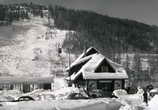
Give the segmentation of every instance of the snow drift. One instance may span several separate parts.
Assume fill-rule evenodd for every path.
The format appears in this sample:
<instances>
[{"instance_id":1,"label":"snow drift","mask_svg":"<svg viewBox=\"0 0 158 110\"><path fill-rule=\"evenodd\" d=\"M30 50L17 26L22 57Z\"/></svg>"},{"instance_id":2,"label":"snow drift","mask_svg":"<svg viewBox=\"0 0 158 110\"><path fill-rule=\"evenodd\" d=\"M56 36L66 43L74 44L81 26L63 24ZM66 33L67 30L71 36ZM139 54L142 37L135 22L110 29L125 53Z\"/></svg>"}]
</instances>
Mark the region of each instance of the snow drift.
<instances>
[{"instance_id":1,"label":"snow drift","mask_svg":"<svg viewBox=\"0 0 158 110\"><path fill-rule=\"evenodd\" d=\"M157 110L158 108L158 95L155 95L149 102L149 110Z\"/></svg>"}]
</instances>

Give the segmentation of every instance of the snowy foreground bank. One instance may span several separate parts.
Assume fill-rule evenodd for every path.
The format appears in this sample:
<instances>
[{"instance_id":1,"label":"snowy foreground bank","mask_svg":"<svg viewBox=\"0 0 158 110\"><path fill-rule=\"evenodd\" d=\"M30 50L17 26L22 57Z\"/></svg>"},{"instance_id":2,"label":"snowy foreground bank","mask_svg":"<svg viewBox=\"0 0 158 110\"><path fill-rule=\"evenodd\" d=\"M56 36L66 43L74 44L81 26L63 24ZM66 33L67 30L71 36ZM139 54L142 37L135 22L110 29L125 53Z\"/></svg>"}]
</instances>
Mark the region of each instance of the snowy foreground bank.
<instances>
[{"instance_id":1,"label":"snowy foreground bank","mask_svg":"<svg viewBox=\"0 0 158 110\"><path fill-rule=\"evenodd\" d=\"M126 97L118 98L105 98L87 99L82 99L74 100L66 99L48 100L30 101L12 102L1 102L0 105L0 110L157 110L158 106L158 97L157 95L155 96L149 101L148 106L140 100L138 100L138 96L134 95L127 95Z\"/></svg>"},{"instance_id":2,"label":"snowy foreground bank","mask_svg":"<svg viewBox=\"0 0 158 110\"><path fill-rule=\"evenodd\" d=\"M140 94L126 95L122 95L118 97L120 98L105 98L87 99L76 99L78 100L67 99L67 95L68 97L70 93L77 93L78 89L77 91L76 88L63 88L60 90L61 89L58 90L53 92L49 91L38 90L25 94L21 94L23 95L30 96L36 99L36 96L40 94L40 96L46 94L49 96L50 96L54 95L56 100L47 98L39 100L33 101L29 101L11 102L1 102L0 105L0 110L158 110L153 108L157 108L158 108L158 107L156 107L158 98L158 96L153 97L149 103L149 107L146 106L143 102L142 98ZM8 93L9 95L17 97L22 95L20 94L15 91L8 91L3 92L2 90L1 95L2 96L8 96ZM1 97L0 99L3 98L5 98L6 97Z\"/></svg>"},{"instance_id":3,"label":"snowy foreground bank","mask_svg":"<svg viewBox=\"0 0 158 110\"><path fill-rule=\"evenodd\" d=\"M1 107L0 106L0 110L119 110L120 106L121 108L121 103L117 101L114 99L115 100L103 99L94 99L90 100L62 100L46 101L35 101L23 102L5 103L7 104Z\"/></svg>"},{"instance_id":4,"label":"snowy foreground bank","mask_svg":"<svg viewBox=\"0 0 158 110\"><path fill-rule=\"evenodd\" d=\"M61 100L43 101L37 101L19 102L5 102L4 101L3 106L0 107L0 110L153 110L151 109L145 109L145 107L140 106L124 105L121 101L117 99L106 98L104 99L97 99L79 100ZM156 110L155 108L154 110Z\"/></svg>"}]
</instances>

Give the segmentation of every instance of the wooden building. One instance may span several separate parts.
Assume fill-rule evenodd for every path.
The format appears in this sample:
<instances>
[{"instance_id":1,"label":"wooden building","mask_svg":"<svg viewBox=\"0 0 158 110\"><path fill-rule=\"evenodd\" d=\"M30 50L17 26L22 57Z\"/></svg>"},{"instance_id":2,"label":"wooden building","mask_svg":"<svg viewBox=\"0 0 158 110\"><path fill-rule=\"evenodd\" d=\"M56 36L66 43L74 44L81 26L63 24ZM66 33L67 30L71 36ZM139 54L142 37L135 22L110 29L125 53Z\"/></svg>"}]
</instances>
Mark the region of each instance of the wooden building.
<instances>
[{"instance_id":1,"label":"wooden building","mask_svg":"<svg viewBox=\"0 0 158 110\"><path fill-rule=\"evenodd\" d=\"M3 89L9 90L13 90L15 89L25 93L28 92L30 92L36 89L52 89L53 87L54 78L52 77L13 77L9 76L7 77L0 77L0 90L5 90Z\"/></svg>"},{"instance_id":2,"label":"wooden building","mask_svg":"<svg viewBox=\"0 0 158 110\"><path fill-rule=\"evenodd\" d=\"M79 88L85 89L83 90L86 91L89 96L100 97L110 97L112 94L113 90L118 89L123 89L125 86L125 82L128 78L128 76L125 70L122 66L122 65L116 63L112 61L98 52L95 48L89 48L89 49L78 57L70 66L67 70L69 72L68 79L67 77L68 82Z\"/></svg>"}]
</instances>

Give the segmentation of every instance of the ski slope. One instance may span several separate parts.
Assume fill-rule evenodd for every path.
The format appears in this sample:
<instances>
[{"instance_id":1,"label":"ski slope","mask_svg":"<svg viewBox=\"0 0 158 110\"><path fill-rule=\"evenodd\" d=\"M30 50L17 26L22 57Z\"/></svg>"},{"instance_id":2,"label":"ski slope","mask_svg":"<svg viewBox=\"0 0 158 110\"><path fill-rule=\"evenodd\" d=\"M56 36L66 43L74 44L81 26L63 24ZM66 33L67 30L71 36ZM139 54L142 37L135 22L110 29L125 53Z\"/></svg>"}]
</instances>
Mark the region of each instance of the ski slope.
<instances>
[{"instance_id":1,"label":"ski slope","mask_svg":"<svg viewBox=\"0 0 158 110\"><path fill-rule=\"evenodd\" d=\"M6 70L0 70L2 74L5 71L5 74L22 76L47 76L58 73L63 74L65 68L68 64L68 54L64 52L64 49L61 54L62 55L58 55L58 51L57 51L59 47L62 47L62 44L66 36L66 33L70 31L56 29L56 28L53 30L48 28L46 24L47 24L47 18L33 17L29 20L26 20L14 22L11 26L6 26L0 27L1 32L0 35L0 41L6 43L6 44L0 47L0 63L3 68Z\"/></svg>"}]
</instances>

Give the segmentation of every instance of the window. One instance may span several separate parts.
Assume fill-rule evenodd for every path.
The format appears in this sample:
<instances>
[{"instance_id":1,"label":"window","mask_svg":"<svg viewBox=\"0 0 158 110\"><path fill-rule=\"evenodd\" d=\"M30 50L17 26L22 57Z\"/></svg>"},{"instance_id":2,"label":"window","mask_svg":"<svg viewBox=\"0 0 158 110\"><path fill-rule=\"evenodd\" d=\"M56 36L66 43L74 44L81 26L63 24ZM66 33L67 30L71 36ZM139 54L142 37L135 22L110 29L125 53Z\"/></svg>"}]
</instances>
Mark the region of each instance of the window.
<instances>
[{"instance_id":1,"label":"window","mask_svg":"<svg viewBox=\"0 0 158 110\"><path fill-rule=\"evenodd\" d=\"M101 66L101 72L108 72L109 70L108 66Z\"/></svg>"}]
</instances>

